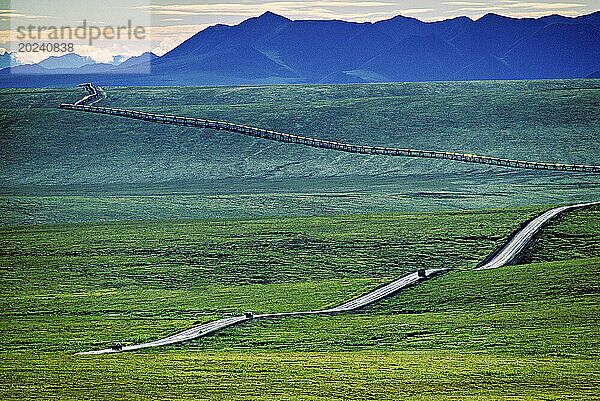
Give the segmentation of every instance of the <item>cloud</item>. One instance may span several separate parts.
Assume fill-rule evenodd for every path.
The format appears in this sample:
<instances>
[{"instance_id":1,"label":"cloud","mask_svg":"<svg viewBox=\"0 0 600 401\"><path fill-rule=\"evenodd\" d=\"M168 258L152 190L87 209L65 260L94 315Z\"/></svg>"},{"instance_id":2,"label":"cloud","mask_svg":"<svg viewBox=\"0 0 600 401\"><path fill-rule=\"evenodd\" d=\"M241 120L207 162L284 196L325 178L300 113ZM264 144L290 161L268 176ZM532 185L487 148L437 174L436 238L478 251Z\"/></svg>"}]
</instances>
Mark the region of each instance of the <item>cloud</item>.
<instances>
[{"instance_id":1,"label":"cloud","mask_svg":"<svg viewBox=\"0 0 600 401\"><path fill-rule=\"evenodd\" d=\"M212 25L212 24L197 24L193 25L180 25L158 26L154 26L147 28L147 39L151 41L152 50L156 55L161 55L172 49L190 37Z\"/></svg>"},{"instance_id":2,"label":"cloud","mask_svg":"<svg viewBox=\"0 0 600 401\"><path fill-rule=\"evenodd\" d=\"M459 1L449 1L441 3L445 5L456 6L485 6L488 4L486 3L479 2Z\"/></svg>"},{"instance_id":3,"label":"cloud","mask_svg":"<svg viewBox=\"0 0 600 401\"><path fill-rule=\"evenodd\" d=\"M463 7L446 11L446 13L467 12L490 12L495 11L506 10L506 7L491 7L487 6L489 7Z\"/></svg>"},{"instance_id":4,"label":"cloud","mask_svg":"<svg viewBox=\"0 0 600 401\"><path fill-rule=\"evenodd\" d=\"M188 37L206 28L213 24L195 24L191 25L180 25L158 26L154 26L146 28L147 39L157 41L163 40L166 37Z\"/></svg>"},{"instance_id":5,"label":"cloud","mask_svg":"<svg viewBox=\"0 0 600 401\"><path fill-rule=\"evenodd\" d=\"M530 2L515 0L501 0L492 5L488 5L484 3L464 1L450 1L442 3L449 5L460 5L465 4L465 7L454 8L443 13L447 14L459 14L464 13L468 14L471 18L476 19L490 12L499 12L508 17L521 18L536 18L552 14L560 14L566 16L576 16L581 14L582 10L587 5L579 3L571 3L563 2L559 3L541 2Z\"/></svg>"},{"instance_id":6,"label":"cloud","mask_svg":"<svg viewBox=\"0 0 600 401\"><path fill-rule=\"evenodd\" d=\"M396 10L398 12L402 14L418 14L423 13L430 12L434 11L434 9L428 8L414 8L410 9Z\"/></svg>"},{"instance_id":7,"label":"cloud","mask_svg":"<svg viewBox=\"0 0 600 401\"><path fill-rule=\"evenodd\" d=\"M164 55L164 54L178 46L181 42L181 41L174 38L165 38L154 46L152 49L152 52L157 55L160 56Z\"/></svg>"},{"instance_id":8,"label":"cloud","mask_svg":"<svg viewBox=\"0 0 600 401\"><path fill-rule=\"evenodd\" d=\"M31 15L19 13L16 12L16 10L0 10L0 17L20 18L31 19L50 18L54 18L54 17L43 15Z\"/></svg>"},{"instance_id":9,"label":"cloud","mask_svg":"<svg viewBox=\"0 0 600 401\"><path fill-rule=\"evenodd\" d=\"M83 20L78 20L77 23L79 24L83 24L84 22L88 25L98 25L100 26L107 25L106 22L102 21Z\"/></svg>"},{"instance_id":10,"label":"cloud","mask_svg":"<svg viewBox=\"0 0 600 401\"><path fill-rule=\"evenodd\" d=\"M389 8L391 12L397 4L393 2L379 1L364 1L354 2L348 1L319 0L315 1L275 1L251 4L228 3L177 5L153 5L137 7L151 10L152 14L159 15L185 16L214 15L247 16L260 14L266 11L271 11L285 15L334 18L343 18L354 15L353 9L368 8L375 9L384 7ZM426 9L410 9L417 12Z\"/></svg>"},{"instance_id":11,"label":"cloud","mask_svg":"<svg viewBox=\"0 0 600 401\"><path fill-rule=\"evenodd\" d=\"M199 25L173 25L158 27L160 26L155 26L147 28L148 38L152 42L151 49L152 52L160 56L174 48L190 37L212 25L213 24L201 24Z\"/></svg>"},{"instance_id":12,"label":"cloud","mask_svg":"<svg viewBox=\"0 0 600 401\"><path fill-rule=\"evenodd\" d=\"M523 8L527 9L550 10L557 10L564 9L585 7L585 4L575 3L546 3L528 2L524 2L504 1L505 7L510 8Z\"/></svg>"},{"instance_id":13,"label":"cloud","mask_svg":"<svg viewBox=\"0 0 600 401\"><path fill-rule=\"evenodd\" d=\"M340 1L318 0L316 1L288 1L239 4L241 3L225 3L203 4L177 5L157 5L139 6L135 8L150 9L154 13L191 13L198 14L226 12L240 12L255 11L265 9L285 9L292 10L300 8L333 7L337 8L358 7L392 7L398 5L393 2L370 1L356 2Z\"/></svg>"},{"instance_id":14,"label":"cloud","mask_svg":"<svg viewBox=\"0 0 600 401\"><path fill-rule=\"evenodd\" d=\"M563 16L570 17L576 17L581 15L581 13L575 10L554 10L556 11L548 10L542 11L534 11L526 12L522 11L508 12L502 13L508 17L521 18L537 18L550 15L548 14L559 14Z\"/></svg>"},{"instance_id":15,"label":"cloud","mask_svg":"<svg viewBox=\"0 0 600 401\"><path fill-rule=\"evenodd\" d=\"M325 0L307 1L291 0L293 1L273 1L262 3L240 3L191 4L155 5L141 6L137 8L148 9L152 14L176 17L205 16L234 17L229 19L229 23L238 23L251 16L259 15L267 11L271 11L292 19L333 19L357 22L372 22L383 19L390 18L399 14L408 15L419 15L434 12L434 8L414 8L398 9L396 2L376 0L370 1ZM160 21L170 20L168 17Z\"/></svg>"},{"instance_id":16,"label":"cloud","mask_svg":"<svg viewBox=\"0 0 600 401\"><path fill-rule=\"evenodd\" d=\"M5 44L6 44L10 41L11 35L11 31L9 30L0 30L0 43Z\"/></svg>"}]
</instances>

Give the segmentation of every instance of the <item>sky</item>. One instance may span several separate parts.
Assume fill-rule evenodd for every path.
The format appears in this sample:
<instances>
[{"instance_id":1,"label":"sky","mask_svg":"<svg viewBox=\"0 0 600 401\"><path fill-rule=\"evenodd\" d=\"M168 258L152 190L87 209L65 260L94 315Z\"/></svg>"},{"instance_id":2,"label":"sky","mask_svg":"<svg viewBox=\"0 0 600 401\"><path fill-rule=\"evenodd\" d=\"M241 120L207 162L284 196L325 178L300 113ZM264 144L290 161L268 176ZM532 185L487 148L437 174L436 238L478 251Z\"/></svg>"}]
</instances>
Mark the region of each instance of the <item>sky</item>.
<instances>
[{"instance_id":1,"label":"sky","mask_svg":"<svg viewBox=\"0 0 600 401\"><path fill-rule=\"evenodd\" d=\"M269 10L292 19L338 19L357 22L373 22L401 15L412 17L425 21L437 21L459 16L467 16L475 20L490 12L518 18L532 18L553 14L568 16L584 15L600 10L600 0L525 1L505 0L442 1L438 0L277 0L268 1L250 0L210 0L206 1L186 0L0 0L0 53L17 50L21 43L44 43L35 35L22 38L17 35L17 28L34 27L33 34L40 27L58 26L79 27L85 19L87 25L99 28L126 26L130 20L133 27L140 26L144 28L143 39L128 40L124 37L119 40L98 38L90 46L88 30L85 40L74 40L76 53L89 56L100 62L107 62L115 55L133 56L149 50L161 55L170 50L200 30L218 23L233 25ZM23 51L15 53L21 62L36 62L51 55L58 55L62 53ZM43 30L38 37L48 40L49 31Z\"/></svg>"}]
</instances>

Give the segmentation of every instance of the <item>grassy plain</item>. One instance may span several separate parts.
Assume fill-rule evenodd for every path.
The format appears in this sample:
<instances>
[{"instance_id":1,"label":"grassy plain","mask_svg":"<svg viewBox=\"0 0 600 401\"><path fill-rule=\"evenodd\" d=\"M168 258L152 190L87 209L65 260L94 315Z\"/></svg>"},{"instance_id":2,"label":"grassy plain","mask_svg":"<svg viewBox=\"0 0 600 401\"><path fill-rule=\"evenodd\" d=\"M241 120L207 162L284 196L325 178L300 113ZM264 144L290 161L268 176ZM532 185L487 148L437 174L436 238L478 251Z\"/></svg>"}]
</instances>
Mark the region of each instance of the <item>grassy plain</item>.
<instances>
[{"instance_id":1,"label":"grassy plain","mask_svg":"<svg viewBox=\"0 0 600 401\"><path fill-rule=\"evenodd\" d=\"M239 314L246 310L261 312L291 311L332 305L422 266L464 269L474 266L490 252L514 229L515 222L524 221L542 209L525 209L413 214L279 218L244 220L204 220L126 223L96 223L6 227L2 229L2 256L0 260L3 310L22 311L8 318L3 327L16 343L30 330L18 318L34 318L30 324L40 324L40 319L47 319L49 325L60 323L61 314L79 316L74 325L86 320L91 325L107 317L131 316L143 327L148 319L156 319L154 326L140 331L159 337L173 329L172 319L178 319L175 328L184 320L207 320L229 314ZM83 348L96 347L96 330L86 329L76 343ZM39 337L40 343L49 342L53 350L74 349L69 341ZM120 338L126 342L144 340L136 329L130 333L134 338ZM56 336L56 330L49 329L50 336ZM155 326L163 323L168 324L165 328Z\"/></svg>"},{"instance_id":2,"label":"grassy plain","mask_svg":"<svg viewBox=\"0 0 600 401\"><path fill-rule=\"evenodd\" d=\"M548 227L520 265L480 273L470 270L524 221L555 204L599 200L600 178L594 175L523 171L443 161L349 155L219 133L57 110L58 103L79 99L82 89L0 89L0 399L308 399L599 399L600 208L574 213ZM307 136L363 144L455 151L530 160L599 164L600 89L594 80L188 88L108 88L107 106L228 121ZM324 308L352 298L419 267L452 267L452 272L403 292L361 312L348 315L253 322L189 344L97 358L75 356L73 352L106 347L117 340L128 344L152 340L201 323L247 311L268 312Z\"/></svg>"},{"instance_id":3,"label":"grassy plain","mask_svg":"<svg viewBox=\"0 0 600 401\"><path fill-rule=\"evenodd\" d=\"M124 355L101 360L63 355L37 356L17 356L2 370L6 385L3 391L6 399L90 399L115 400L130 399L199 400L394 400L401 398L413 400L519 400L598 399L598 363L590 359L521 357L438 351L392 351L316 352L306 353L290 352L278 353L221 351L215 352L159 355L153 354Z\"/></svg>"},{"instance_id":4,"label":"grassy plain","mask_svg":"<svg viewBox=\"0 0 600 401\"><path fill-rule=\"evenodd\" d=\"M82 88L0 89L0 224L173 219L387 213L438 210L481 209L577 202L599 198L600 179L593 175L527 171L448 161L347 154L267 141L224 132L161 125L121 118L58 110L59 103L76 101L83 93ZM596 80L560 80L552 81L484 82L440 82L372 85L311 85L307 86L106 88L109 98L101 103L108 106L227 121L313 137L354 143L463 152L536 161L600 164L599 130L600 122L600 90Z\"/></svg>"},{"instance_id":5,"label":"grassy plain","mask_svg":"<svg viewBox=\"0 0 600 401\"><path fill-rule=\"evenodd\" d=\"M550 243L543 234L529 257L541 262L476 273L470 269L520 223L544 208L521 208L504 210L320 217L43 225L2 228L2 306L0 372L3 399L80 399L82 394L97 399L396 399L401 396L416 399L559 399L567 397L594 399L600 386L598 294L600 290L600 260L597 253L599 208L576 212L549 226ZM104 347L117 339L127 343L151 340L201 322L250 310L265 312L318 308L341 302L425 264L429 267L445 265L455 268L453 272L403 292L358 314L253 322L186 345L102 358L73 356L74 351ZM561 238L578 237L578 242L555 240Z\"/></svg>"}]
</instances>

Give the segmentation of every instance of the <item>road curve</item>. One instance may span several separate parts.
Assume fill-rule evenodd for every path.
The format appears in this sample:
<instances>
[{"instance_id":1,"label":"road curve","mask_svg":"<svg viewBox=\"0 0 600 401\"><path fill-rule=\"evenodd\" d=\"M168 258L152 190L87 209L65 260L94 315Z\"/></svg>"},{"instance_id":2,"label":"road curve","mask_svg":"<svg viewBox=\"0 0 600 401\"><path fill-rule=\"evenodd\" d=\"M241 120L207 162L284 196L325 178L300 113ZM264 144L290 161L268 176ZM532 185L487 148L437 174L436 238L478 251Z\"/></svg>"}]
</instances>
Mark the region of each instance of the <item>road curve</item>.
<instances>
[{"instance_id":1,"label":"road curve","mask_svg":"<svg viewBox=\"0 0 600 401\"><path fill-rule=\"evenodd\" d=\"M600 202L592 202L559 207L549 210L532 220L524 227L515 234L499 252L488 261L474 270L485 270L500 267L508 264L522 253L537 233L547 224L553 219L562 214L568 212L578 209L600 204Z\"/></svg>"},{"instance_id":2,"label":"road curve","mask_svg":"<svg viewBox=\"0 0 600 401\"><path fill-rule=\"evenodd\" d=\"M185 117L155 114L122 109L100 107L90 105L102 99L101 95L91 83L81 84L90 94L74 104L63 103L58 106L62 109L112 115L158 123L221 130L280 142L298 144L313 147L352 153L376 155L443 159L466 162L517 168L600 173L600 166L576 164L550 163L534 162L462 153L398 148L370 146L349 144L294 135L231 123Z\"/></svg>"},{"instance_id":3,"label":"road curve","mask_svg":"<svg viewBox=\"0 0 600 401\"><path fill-rule=\"evenodd\" d=\"M128 346L124 346L121 350L115 350L111 348L93 351L80 352L78 355L92 355L105 354L129 351L134 351L146 348L171 345L189 341L209 335L221 330L253 320L279 318L296 316L317 315L330 315L334 314L354 311L379 301L394 294L400 290L424 280L437 276L449 270L450 269L430 269L425 271L425 277L419 277L418 272L411 273L354 299L332 308L311 311L261 314L250 316L244 315L225 318L194 327L164 338L146 343Z\"/></svg>"},{"instance_id":4,"label":"road curve","mask_svg":"<svg viewBox=\"0 0 600 401\"><path fill-rule=\"evenodd\" d=\"M214 333L230 327L255 320L312 315L329 315L355 311L386 298L405 288L444 273L451 269L425 269L425 277L419 277L418 272L413 272L363 295L332 308L310 311L261 314L251 316L245 315L224 318L191 328L161 339L141 344L126 346L119 350L115 350L111 348L91 351L79 352L78 355L91 355L106 354L138 350L146 348L171 345L191 341ZM503 248L484 264L473 270L485 270L503 266L509 263L526 249L535 235L550 221L560 215L574 210L600 204L600 202L592 202L554 208L545 212L531 221L514 235Z\"/></svg>"}]
</instances>

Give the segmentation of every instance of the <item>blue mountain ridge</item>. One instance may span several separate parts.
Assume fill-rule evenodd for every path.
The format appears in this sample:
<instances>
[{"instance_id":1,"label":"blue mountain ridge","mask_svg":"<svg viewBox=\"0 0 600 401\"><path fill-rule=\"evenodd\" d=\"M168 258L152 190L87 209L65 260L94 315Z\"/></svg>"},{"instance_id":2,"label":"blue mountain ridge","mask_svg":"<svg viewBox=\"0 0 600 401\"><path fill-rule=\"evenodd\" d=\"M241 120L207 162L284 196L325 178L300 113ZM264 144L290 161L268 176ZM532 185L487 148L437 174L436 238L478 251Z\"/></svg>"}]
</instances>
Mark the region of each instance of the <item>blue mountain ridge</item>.
<instances>
[{"instance_id":1,"label":"blue mountain ridge","mask_svg":"<svg viewBox=\"0 0 600 401\"><path fill-rule=\"evenodd\" d=\"M512 18L490 13L476 20L461 17L435 22L423 22L418 19L400 16L373 23L360 23L335 20L292 20L270 12L246 20L235 26L215 25L200 31L164 55L136 63L136 68L149 74L137 74L126 65L106 69L105 73L89 74L85 79L108 85L174 85L290 83L403 82L408 81L580 78L591 76L600 70L600 11L591 14L572 18L558 15L551 15L539 18ZM65 69L52 76L22 77L21 84L26 85L36 82L42 86L63 85L82 82L81 70L78 77L69 78L70 71ZM0 80L0 87L18 83L18 79L9 77L6 68Z\"/></svg>"}]
</instances>

